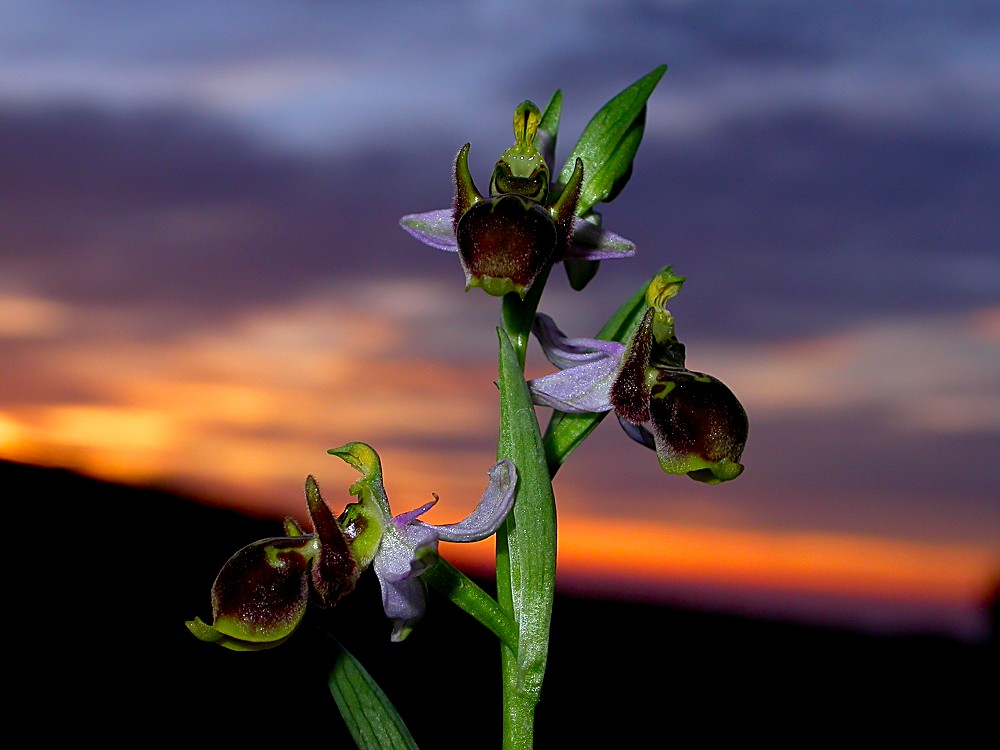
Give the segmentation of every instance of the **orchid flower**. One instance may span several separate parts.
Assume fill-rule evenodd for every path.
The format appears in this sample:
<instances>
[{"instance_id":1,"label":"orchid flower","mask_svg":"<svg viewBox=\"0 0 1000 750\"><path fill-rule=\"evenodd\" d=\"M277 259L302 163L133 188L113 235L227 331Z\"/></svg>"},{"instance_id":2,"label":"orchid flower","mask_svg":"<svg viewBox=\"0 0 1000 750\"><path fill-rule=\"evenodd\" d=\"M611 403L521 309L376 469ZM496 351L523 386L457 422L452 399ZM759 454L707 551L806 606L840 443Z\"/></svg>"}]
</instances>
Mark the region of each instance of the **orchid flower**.
<instances>
[{"instance_id":1,"label":"orchid flower","mask_svg":"<svg viewBox=\"0 0 1000 750\"><path fill-rule=\"evenodd\" d=\"M656 451L662 469L667 473L684 474L703 483L716 484L736 478L745 468L739 462L748 436L748 420L741 403L727 386L712 376L685 368L685 350L674 334L674 319L663 305L679 292L684 279L667 269L652 280L648 288L646 313L627 345L618 342L566 337L551 318L539 312L533 330L548 359L561 370L528 382L534 403L569 413L606 412L613 409L629 437Z\"/></svg>"},{"instance_id":2,"label":"orchid flower","mask_svg":"<svg viewBox=\"0 0 1000 750\"><path fill-rule=\"evenodd\" d=\"M213 583L211 599L214 622L210 626L197 617L185 624L198 639L242 651L272 648L286 641L302 623L308 604L329 608L354 589L359 574L372 565L381 585L385 613L394 623L392 641L402 641L425 612L426 590L419 576L437 561L438 541L475 542L492 535L502 524L514 502L516 474L512 461L502 460L489 469L489 484L479 504L467 518L455 524L435 525L418 520L437 500L393 518L383 486L379 456L365 443L352 443L330 451L361 471L364 477L353 484L349 492L360 497L360 502L350 504L339 518L335 518L323 498L313 477L306 479L307 504L315 532L307 534L292 517L284 520L286 536L263 539L241 549L227 561Z\"/></svg>"},{"instance_id":3,"label":"orchid flower","mask_svg":"<svg viewBox=\"0 0 1000 750\"><path fill-rule=\"evenodd\" d=\"M351 486L350 493L360 500L348 506L340 520L361 571L372 565L380 583L385 614L394 622L391 640L398 641L405 639L426 609L426 586L420 576L438 560L438 542L473 542L482 540L496 532L513 506L517 479L514 464L506 458L497 463L488 471L489 483L478 505L468 517L457 523L441 525L429 524L418 519L437 502L437 498L413 510L392 516L384 486L379 456L369 445L357 442L329 451L360 471L364 475Z\"/></svg>"},{"instance_id":4,"label":"orchid flower","mask_svg":"<svg viewBox=\"0 0 1000 750\"><path fill-rule=\"evenodd\" d=\"M331 607L353 590L360 571L349 546L349 539L321 497L316 481L311 476L306 479L306 497L314 532L307 535L293 518L286 518L284 524L286 536L260 540L239 550L226 562L213 583L211 597L214 622L209 626L199 618L186 622L187 627L200 640L217 643L234 651L259 650L278 646L290 637L302 622L308 603L324 608Z\"/></svg>"},{"instance_id":5,"label":"orchid flower","mask_svg":"<svg viewBox=\"0 0 1000 750\"><path fill-rule=\"evenodd\" d=\"M581 189L584 184L584 159L574 158L572 172L564 184L551 184L551 165L554 155L554 136L539 128L543 116L536 105L527 100L518 106L513 117L515 144L501 155L492 174L488 198L477 190L468 167L469 143L461 148L454 163L455 198L453 207L404 216L399 223L411 236L432 247L458 254L466 279L466 291L477 286L493 296L502 296L513 291L523 299L532 284L557 261L592 261L633 256L635 244L599 226L599 215L589 210L590 205L580 203Z\"/></svg>"}]
</instances>

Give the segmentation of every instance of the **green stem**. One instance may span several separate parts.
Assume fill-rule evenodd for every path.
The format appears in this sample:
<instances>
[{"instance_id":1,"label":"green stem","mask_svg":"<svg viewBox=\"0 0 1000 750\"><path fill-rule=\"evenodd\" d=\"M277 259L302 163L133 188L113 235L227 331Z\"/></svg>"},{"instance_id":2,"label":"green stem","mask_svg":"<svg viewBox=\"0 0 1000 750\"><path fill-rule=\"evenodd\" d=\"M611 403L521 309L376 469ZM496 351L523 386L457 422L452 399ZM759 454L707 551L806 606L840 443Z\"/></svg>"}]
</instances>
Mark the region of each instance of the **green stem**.
<instances>
[{"instance_id":1,"label":"green stem","mask_svg":"<svg viewBox=\"0 0 1000 750\"><path fill-rule=\"evenodd\" d=\"M547 425L544 441L545 456L550 475L554 477L558 470L568 457L609 413L591 413L575 414L555 411Z\"/></svg>"},{"instance_id":2,"label":"green stem","mask_svg":"<svg viewBox=\"0 0 1000 750\"><path fill-rule=\"evenodd\" d=\"M555 412L543 442L523 374L529 338L547 271L535 283L524 300L510 293L502 301L499 371L501 425L497 458L513 458L519 474L517 496L513 511L496 535L497 604L517 624L518 636L516 649L508 641L502 644L503 750L532 750L534 739L534 720L547 658L556 568L556 515L551 479L569 455L590 433L606 414L571 415ZM631 335L645 307L645 284L605 325L597 337L623 342Z\"/></svg>"},{"instance_id":3,"label":"green stem","mask_svg":"<svg viewBox=\"0 0 1000 750\"><path fill-rule=\"evenodd\" d=\"M526 359L526 352L536 312L550 269L540 272L523 300L515 293L509 293L503 297L501 312L502 324L518 357L520 368L524 370Z\"/></svg>"},{"instance_id":4,"label":"green stem","mask_svg":"<svg viewBox=\"0 0 1000 750\"><path fill-rule=\"evenodd\" d=\"M503 750L532 750L534 741L534 718L547 656L556 560L554 500L537 422L523 378L527 348L535 315L548 273L547 269L534 283L523 301L515 294L507 294L502 301L502 326L500 363L501 427L498 456L513 458L519 474L518 498L513 511L496 535L497 563L497 599L499 606L511 615L517 624L519 636L517 649L504 644L501 649L503 706ZM504 355L504 341L509 342L508 357Z\"/></svg>"},{"instance_id":5,"label":"green stem","mask_svg":"<svg viewBox=\"0 0 1000 750\"><path fill-rule=\"evenodd\" d=\"M472 616L499 637L508 648L516 651L518 639L517 626L511 616L485 591L458 569L442 558L421 576L424 580L447 597L460 608Z\"/></svg>"}]
</instances>

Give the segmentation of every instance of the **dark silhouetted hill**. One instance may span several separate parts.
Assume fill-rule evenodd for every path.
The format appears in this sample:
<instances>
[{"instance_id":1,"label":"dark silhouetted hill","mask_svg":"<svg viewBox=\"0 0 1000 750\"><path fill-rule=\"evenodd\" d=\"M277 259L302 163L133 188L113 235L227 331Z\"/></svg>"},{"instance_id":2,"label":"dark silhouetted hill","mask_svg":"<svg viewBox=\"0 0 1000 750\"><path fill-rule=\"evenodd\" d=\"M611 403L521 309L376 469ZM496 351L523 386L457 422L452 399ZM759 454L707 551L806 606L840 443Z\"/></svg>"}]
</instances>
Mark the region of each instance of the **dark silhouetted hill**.
<instances>
[{"instance_id":1,"label":"dark silhouetted hill","mask_svg":"<svg viewBox=\"0 0 1000 750\"><path fill-rule=\"evenodd\" d=\"M166 492L101 482L65 471L0 461L0 484L8 517L6 546L8 662L13 664L14 703L30 713L10 719L46 740L99 741L101 746L290 747L349 748L353 746L324 682L329 660L325 626L367 667L396 705L422 748L499 748L498 645L482 627L432 593L429 614L405 643L391 644L374 574L365 573L358 590L333 611L314 614L286 645L266 652L236 653L196 641L183 624L196 615L209 620L209 589L215 574L229 555L252 540L280 534L280 523L245 517ZM549 668L538 714L538 747L712 747L746 742L771 747L814 747L836 738L862 744L909 737L946 737L948 747L974 747L963 740L992 725L997 703L996 644L975 645L934 636L890 637L643 605L560 596L556 600Z\"/></svg>"}]
</instances>

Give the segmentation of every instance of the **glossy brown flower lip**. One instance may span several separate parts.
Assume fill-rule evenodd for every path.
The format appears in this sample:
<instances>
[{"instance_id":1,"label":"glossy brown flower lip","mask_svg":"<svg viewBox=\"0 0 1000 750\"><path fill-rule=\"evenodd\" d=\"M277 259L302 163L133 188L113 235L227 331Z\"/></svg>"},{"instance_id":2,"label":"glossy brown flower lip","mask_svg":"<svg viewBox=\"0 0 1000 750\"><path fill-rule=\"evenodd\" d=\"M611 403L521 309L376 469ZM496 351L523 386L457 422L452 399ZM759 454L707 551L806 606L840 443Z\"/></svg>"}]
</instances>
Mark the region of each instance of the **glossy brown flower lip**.
<instances>
[{"instance_id":1,"label":"glossy brown flower lip","mask_svg":"<svg viewBox=\"0 0 1000 750\"><path fill-rule=\"evenodd\" d=\"M538 204L517 195L501 195L480 202L468 209L458 221L456 231L460 260L467 279L467 287L480 286L496 296L512 291L520 292L528 289L542 270L553 263L555 255L566 239L560 240L558 229L546 210Z\"/></svg>"},{"instance_id":2,"label":"glossy brown flower lip","mask_svg":"<svg viewBox=\"0 0 1000 750\"><path fill-rule=\"evenodd\" d=\"M263 539L246 546L230 557L215 579L211 593L213 623L209 625L197 618L185 624L199 640L216 643L233 650L257 650L275 647L291 636L301 623L310 604L324 608L332 606L353 590L360 571L351 549L350 541L322 498L315 480L311 476L306 479L306 497L314 532L306 534L294 519L285 519L286 536Z\"/></svg>"}]
</instances>

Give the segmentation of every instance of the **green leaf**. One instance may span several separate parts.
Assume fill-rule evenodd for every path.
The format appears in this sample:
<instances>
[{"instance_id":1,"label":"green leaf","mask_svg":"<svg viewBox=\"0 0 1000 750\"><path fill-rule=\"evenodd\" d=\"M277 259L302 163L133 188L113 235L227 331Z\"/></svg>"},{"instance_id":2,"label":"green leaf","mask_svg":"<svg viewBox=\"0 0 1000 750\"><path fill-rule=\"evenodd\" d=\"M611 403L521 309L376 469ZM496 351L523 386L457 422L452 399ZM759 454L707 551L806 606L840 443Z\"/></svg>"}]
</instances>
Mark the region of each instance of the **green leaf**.
<instances>
[{"instance_id":1,"label":"green leaf","mask_svg":"<svg viewBox=\"0 0 1000 750\"><path fill-rule=\"evenodd\" d=\"M561 465L606 416L610 412L573 414L555 411L547 426L544 441L545 454L550 476L554 476ZM629 340L645 313L646 307L646 291L649 285L648 280L612 315L598 333L596 338L604 340L625 343ZM666 266L660 272L666 271L670 266Z\"/></svg>"},{"instance_id":2,"label":"green leaf","mask_svg":"<svg viewBox=\"0 0 1000 750\"><path fill-rule=\"evenodd\" d=\"M418 750L418 747L401 718L385 694L366 670L336 639L332 639L336 650L335 662L329 674L328 683L331 692L358 748L362 750Z\"/></svg>"},{"instance_id":3,"label":"green leaf","mask_svg":"<svg viewBox=\"0 0 1000 750\"><path fill-rule=\"evenodd\" d=\"M577 156L584 161L584 182L576 213L580 217L601 201L609 201L615 197L630 177L634 157L643 136L646 102L667 69L661 65L608 101L594 116L584 130L565 163L558 179L558 184L564 184L570 179Z\"/></svg>"},{"instance_id":4,"label":"green leaf","mask_svg":"<svg viewBox=\"0 0 1000 750\"><path fill-rule=\"evenodd\" d=\"M510 564L509 575L512 601L519 632L517 658L519 691L534 701L538 700L546 664L555 579L556 533L555 501L536 415L517 355L506 332L498 328L499 345L500 431L498 443L498 458L506 457L514 461L518 474L518 487L514 507L505 524Z\"/></svg>"}]
</instances>

